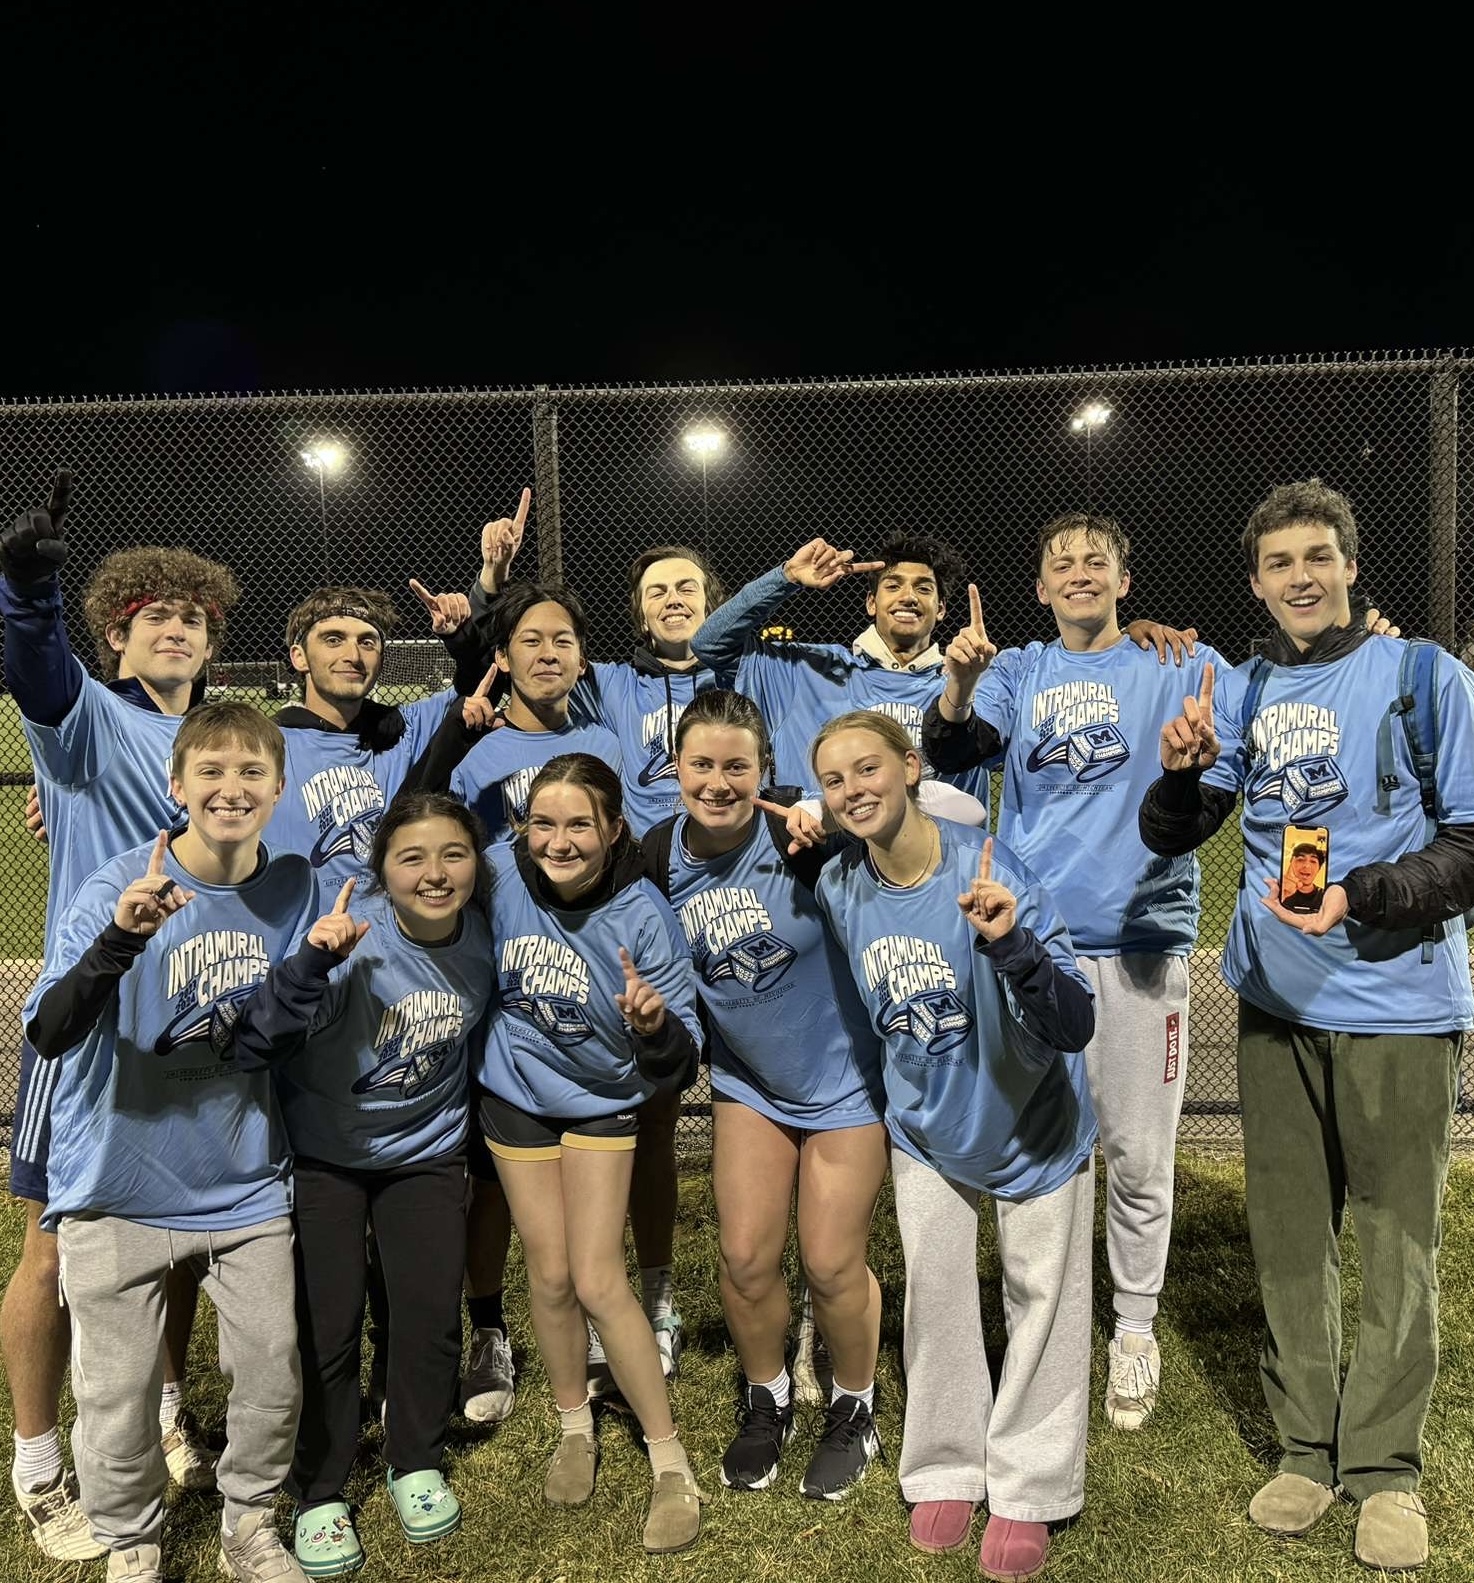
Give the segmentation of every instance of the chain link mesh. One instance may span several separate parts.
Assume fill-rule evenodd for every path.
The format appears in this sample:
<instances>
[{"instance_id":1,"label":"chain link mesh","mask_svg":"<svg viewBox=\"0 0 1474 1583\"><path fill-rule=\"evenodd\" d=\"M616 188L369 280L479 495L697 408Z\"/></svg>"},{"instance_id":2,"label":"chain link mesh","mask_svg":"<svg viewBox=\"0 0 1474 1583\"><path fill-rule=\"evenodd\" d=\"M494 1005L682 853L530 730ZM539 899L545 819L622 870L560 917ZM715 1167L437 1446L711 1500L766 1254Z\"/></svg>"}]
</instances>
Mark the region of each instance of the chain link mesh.
<instances>
[{"instance_id":1,"label":"chain link mesh","mask_svg":"<svg viewBox=\"0 0 1474 1583\"><path fill-rule=\"evenodd\" d=\"M1470 554L1471 483L1459 473L1459 384L1474 360L1442 353L1214 365L1066 370L982 376L743 385L354 393L65 401L0 404L0 506L8 516L44 500L52 472L64 465L76 476L63 585L73 646L92 659L80 612L82 583L104 553L135 542L179 543L233 566L246 592L210 677L214 695L279 696L285 676L285 614L317 582L348 581L386 588L400 604L404 686L439 684L426 620L405 585L412 576L436 590L466 587L477 569L480 523L510 511L523 484L534 484L533 516L518 571L568 581L588 606L592 658L628 655L627 566L643 548L668 541L699 546L730 589L775 565L816 534L865 554L899 525L949 538L980 587L990 636L1004 646L1054 634L1034 591L1034 533L1052 515L1082 507L1115 515L1133 539L1132 586L1123 614L1195 626L1235 663L1266 630L1242 566L1238 537L1251 509L1274 484L1316 474L1351 497L1361 529L1361 584L1407 633L1425 633L1464 655L1474 629L1474 591L1459 570ZM9 879L0 900L0 1127L8 1126L18 1060L19 1008L39 966L46 856L22 827L29 763L11 698L0 695L0 860ZM1192 966L1191 1056L1183 1135L1230 1143L1237 1138L1234 1001L1216 971L1239 874L1237 827L1228 825L1204 852L1204 928ZM784 608L799 641L850 641L868 620L854 585L806 595ZM1474 1141L1474 1073L1466 1061L1457 1134ZM688 1095L687 1138L705 1135L705 1090ZM341 466L309 466L302 453L337 446ZM684 442L696 430L720 436L707 453Z\"/></svg>"}]
</instances>

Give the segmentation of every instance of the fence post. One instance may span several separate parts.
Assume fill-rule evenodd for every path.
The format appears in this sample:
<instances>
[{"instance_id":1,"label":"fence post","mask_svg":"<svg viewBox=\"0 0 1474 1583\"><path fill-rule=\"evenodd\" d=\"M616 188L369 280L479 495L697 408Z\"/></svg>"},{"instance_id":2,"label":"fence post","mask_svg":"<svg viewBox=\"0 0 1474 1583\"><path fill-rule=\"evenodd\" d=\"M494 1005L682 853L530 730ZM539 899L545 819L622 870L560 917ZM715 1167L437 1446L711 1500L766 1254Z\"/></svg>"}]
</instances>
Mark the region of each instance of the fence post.
<instances>
[{"instance_id":1,"label":"fence post","mask_svg":"<svg viewBox=\"0 0 1474 1583\"><path fill-rule=\"evenodd\" d=\"M1462 646L1458 625L1457 590L1458 486L1458 406L1459 376L1456 367L1446 364L1434 370L1429 382L1430 424L1429 481L1430 520L1429 525L1429 635L1457 654Z\"/></svg>"},{"instance_id":2,"label":"fence post","mask_svg":"<svg viewBox=\"0 0 1474 1583\"><path fill-rule=\"evenodd\" d=\"M556 402L550 398L548 387L536 386L536 402L533 412L533 436L539 580L556 585L562 583L562 549L559 489L558 416Z\"/></svg>"}]
</instances>

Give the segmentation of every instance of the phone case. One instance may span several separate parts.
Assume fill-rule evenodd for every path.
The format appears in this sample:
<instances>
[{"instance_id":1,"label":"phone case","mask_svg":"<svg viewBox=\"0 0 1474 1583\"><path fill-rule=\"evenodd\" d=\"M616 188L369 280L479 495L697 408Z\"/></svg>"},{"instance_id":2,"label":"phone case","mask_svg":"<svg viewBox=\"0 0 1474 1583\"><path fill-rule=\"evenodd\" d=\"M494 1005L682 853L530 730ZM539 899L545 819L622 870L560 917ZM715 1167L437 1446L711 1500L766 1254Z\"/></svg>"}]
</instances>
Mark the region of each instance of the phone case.
<instances>
[{"instance_id":1,"label":"phone case","mask_svg":"<svg viewBox=\"0 0 1474 1583\"><path fill-rule=\"evenodd\" d=\"M1281 904L1291 911L1309 914L1320 912L1328 879L1330 833L1327 827L1307 827L1288 825L1284 831L1280 879Z\"/></svg>"}]
</instances>

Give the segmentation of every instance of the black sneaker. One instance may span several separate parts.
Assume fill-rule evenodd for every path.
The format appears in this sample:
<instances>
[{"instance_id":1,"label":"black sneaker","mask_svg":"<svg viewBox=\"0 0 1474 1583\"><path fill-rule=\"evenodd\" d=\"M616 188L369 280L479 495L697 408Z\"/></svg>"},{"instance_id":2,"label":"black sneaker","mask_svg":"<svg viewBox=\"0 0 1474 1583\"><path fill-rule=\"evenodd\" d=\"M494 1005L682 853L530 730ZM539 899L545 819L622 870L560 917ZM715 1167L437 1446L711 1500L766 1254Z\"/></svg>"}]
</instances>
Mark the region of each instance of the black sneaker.
<instances>
[{"instance_id":1,"label":"black sneaker","mask_svg":"<svg viewBox=\"0 0 1474 1583\"><path fill-rule=\"evenodd\" d=\"M855 1397L841 1394L827 1407L822 1437L801 1481L801 1493L808 1497L839 1501L861 1477L869 1464L882 1450L871 1410Z\"/></svg>"},{"instance_id":2,"label":"black sneaker","mask_svg":"<svg viewBox=\"0 0 1474 1583\"><path fill-rule=\"evenodd\" d=\"M793 1404L777 1407L771 1393L764 1388L745 1385L737 1411L738 1432L724 1454L720 1469L721 1482L728 1489L764 1490L775 1481L782 1449L793 1434Z\"/></svg>"}]
</instances>

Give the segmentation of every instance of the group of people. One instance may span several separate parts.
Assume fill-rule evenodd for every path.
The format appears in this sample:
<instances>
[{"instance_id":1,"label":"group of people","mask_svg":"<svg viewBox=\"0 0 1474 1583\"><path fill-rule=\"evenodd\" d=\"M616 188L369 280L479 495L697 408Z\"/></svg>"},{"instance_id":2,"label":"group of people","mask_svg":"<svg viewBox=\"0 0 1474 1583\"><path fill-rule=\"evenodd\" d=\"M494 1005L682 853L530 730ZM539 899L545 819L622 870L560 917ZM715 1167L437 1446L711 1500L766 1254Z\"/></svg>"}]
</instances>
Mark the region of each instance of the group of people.
<instances>
[{"instance_id":1,"label":"group of people","mask_svg":"<svg viewBox=\"0 0 1474 1583\"><path fill-rule=\"evenodd\" d=\"M805 1496L840 1500L874 1460L881 1290L866 1260L871 1219L889 1167L905 1261L905 1417L898 1476L919 1550L960 1549L982 1503L981 1573L1013 1581L1045 1569L1052 1528L1084 1507L1096 1149L1104 1162L1112 1315L1104 1418L1119 1432L1146 1425L1163 1387L1155 1325L1171 1231L1174 1143L1188 1065L1188 959L1198 932L1198 847L1243 800L1245 875L1222 970L1238 994L1248 1222L1268 1325L1261 1375L1284 1455L1248 1515L1275 1535L1306 1533L1341 1489L1360 1505L1355 1554L1386 1570L1427 1559L1419 1445L1437 1363L1437 1239L1462 1034L1474 1021L1462 911L1474 903L1474 677L1446 653L1378 633L1356 596L1357 525L1345 498L1315 480L1272 491L1242 536L1252 587L1276 625L1265 652L1234 672L1193 634L1119 622L1131 545L1115 521L1073 512L1040 529L1033 572L1058 635L999 652L970 584L966 622L944 650L935 639L962 568L939 540L898 534L869 562L818 539L728 600L700 553L658 545L631 567L632 660L590 663L582 605L569 589L510 579L531 501L482 530L480 575L467 594L416 592L457 662L454 692L395 709L370 698L396 612L376 590L318 588L292 612L286 637L303 702L276 715L197 699L237 590L228 570L182 550L125 549L97 568L84 602L104 681L68 650L55 574L65 557L66 478L0 537L6 672L30 741L52 861L43 970L28 1004L10 1183L29 1217L0 1325L15 1414L14 1492L43 1552L67 1560L107 1554L109 1580L157 1583L166 1478L222 1491L221 1571L244 1581L336 1576L364 1563L344 1488L359 1440L360 1337L369 1311L389 1492L406 1540L432 1543L461 1521L441 1464L452 1411L496 1423L516 1401L502 1290L511 1227L522 1245L532 1326L558 1418L544 1499L581 1506L597 1480L596 1397L617 1390L643 1430L652 1470L644 1550L661 1555L696 1542L704 1500L670 1407L684 1336L672 1280L676 1116L701 1055L710 1063L721 1301L741 1374L737 1428L716 1473L732 1491L771 1487L795 1427L783 1254L795 1195L801 1268L833 1369L832 1395L799 1482ZM199 1288L217 1308L228 1444L216 1463L180 1408L184 1356ZM763 638L787 599L864 577L869 625L849 647ZM995 1394L985 1353L975 1250L983 1196L996 1214L1008 1343ZM1363 1253L1358 1347L1342 1378L1337 1237L1349 1202ZM69 1473L56 1427L68 1347L78 1411ZM286 1546L270 1512L280 1487L298 1503ZM988 771L1002 768L996 839L988 833ZM638 1297L626 1276L627 1221L641 1272ZM463 1290L472 1348L461 1371Z\"/></svg>"}]
</instances>

